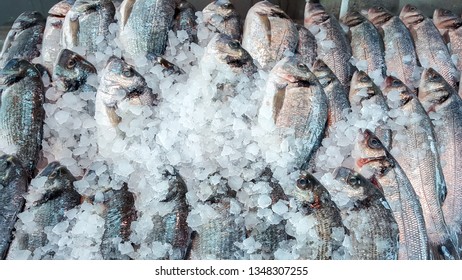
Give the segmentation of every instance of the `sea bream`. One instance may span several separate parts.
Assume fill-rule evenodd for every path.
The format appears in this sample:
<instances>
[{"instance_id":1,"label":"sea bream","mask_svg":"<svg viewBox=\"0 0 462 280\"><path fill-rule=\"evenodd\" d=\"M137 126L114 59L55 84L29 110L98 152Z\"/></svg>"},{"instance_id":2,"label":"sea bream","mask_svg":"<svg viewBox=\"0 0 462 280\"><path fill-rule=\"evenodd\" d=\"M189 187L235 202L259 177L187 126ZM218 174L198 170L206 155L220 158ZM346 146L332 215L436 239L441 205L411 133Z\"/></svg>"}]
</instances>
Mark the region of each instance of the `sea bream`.
<instances>
[{"instance_id":1,"label":"sea bream","mask_svg":"<svg viewBox=\"0 0 462 280\"><path fill-rule=\"evenodd\" d=\"M366 130L360 136L358 141L359 157L355 163L360 173L372 172L372 180L382 189L386 200L390 206L399 229L399 248L398 259L403 260L427 260L431 258L425 221L420 201L409 180L401 167L376 136L370 130Z\"/></svg>"},{"instance_id":2,"label":"sea bream","mask_svg":"<svg viewBox=\"0 0 462 280\"><path fill-rule=\"evenodd\" d=\"M398 256L398 226L396 222L391 209L382 192L367 179L360 174L350 169L343 167L339 167L334 172L334 177L341 182L343 186L343 190L353 202L343 213L343 223L348 228L351 241L351 259L362 260L395 260Z\"/></svg>"},{"instance_id":3,"label":"sea bream","mask_svg":"<svg viewBox=\"0 0 462 280\"><path fill-rule=\"evenodd\" d=\"M450 52L453 56L457 56L457 61L456 66L459 71L462 71L462 18L450 11L445 9L435 9L433 16L433 21L436 27L440 30L446 43L450 43Z\"/></svg>"},{"instance_id":4,"label":"sea bream","mask_svg":"<svg viewBox=\"0 0 462 280\"><path fill-rule=\"evenodd\" d=\"M17 215L22 212L25 202L24 194L26 194L28 185L28 175L17 158L7 154L0 156L0 190L1 188L0 197L0 259L5 259L10 245L13 238L13 230L17 219Z\"/></svg>"},{"instance_id":5,"label":"sea bream","mask_svg":"<svg viewBox=\"0 0 462 280\"><path fill-rule=\"evenodd\" d=\"M98 44L105 39L109 32L109 25L115 21L115 7L111 0L76 0L70 11L66 14L63 25L61 43L63 48L71 49L74 47L80 46L85 47L88 52L96 52L98 49Z\"/></svg>"},{"instance_id":6,"label":"sea bream","mask_svg":"<svg viewBox=\"0 0 462 280\"><path fill-rule=\"evenodd\" d=\"M233 4L228 0L215 0L208 5L202 10L203 16L203 21L212 26L216 28L218 32L228 35L232 38L239 41L241 40L242 28L241 19L239 14L236 10Z\"/></svg>"},{"instance_id":7,"label":"sea bream","mask_svg":"<svg viewBox=\"0 0 462 280\"><path fill-rule=\"evenodd\" d=\"M82 56L72 51L67 49L62 49L58 55L55 66L54 64L53 77L54 85L60 90L64 92L75 91L81 88L86 82L88 76L93 74L97 74L96 68Z\"/></svg>"},{"instance_id":8,"label":"sea bream","mask_svg":"<svg viewBox=\"0 0 462 280\"><path fill-rule=\"evenodd\" d=\"M14 153L18 158L30 177L34 177L36 165L39 159L41 149L43 132L43 125L45 114L43 107L44 99L44 87L40 73L35 66L25 60L11 59L0 71L0 85L1 91L0 114L0 146L15 146L10 151Z\"/></svg>"}]
</instances>

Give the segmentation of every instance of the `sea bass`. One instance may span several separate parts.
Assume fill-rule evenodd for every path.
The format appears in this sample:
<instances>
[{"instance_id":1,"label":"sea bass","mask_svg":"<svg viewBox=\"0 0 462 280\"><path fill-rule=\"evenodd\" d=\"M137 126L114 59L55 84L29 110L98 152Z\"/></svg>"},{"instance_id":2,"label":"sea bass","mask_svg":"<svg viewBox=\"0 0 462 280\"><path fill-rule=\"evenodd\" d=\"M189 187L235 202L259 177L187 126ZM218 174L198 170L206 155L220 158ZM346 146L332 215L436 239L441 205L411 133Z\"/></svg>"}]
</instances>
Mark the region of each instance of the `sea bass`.
<instances>
[{"instance_id":1,"label":"sea bass","mask_svg":"<svg viewBox=\"0 0 462 280\"><path fill-rule=\"evenodd\" d=\"M433 21L435 25L440 31L445 39L445 43L450 43L450 51L453 56L456 55L457 57L457 61L456 66L459 71L462 71L462 18L448 10L442 9L436 9L433 15Z\"/></svg>"},{"instance_id":2,"label":"sea bass","mask_svg":"<svg viewBox=\"0 0 462 280\"><path fill-rule=\"evenodd\" d=\"M218 32L225 34L236 40L241 41L242 28L241 19L239 14L236 10L233 4L228 0L215 0L208 5L202 10L203 16L203 21L207 23L216 28Z\"/></svg>"},{"instance_id":3,"label":"sea bass","mask_svg":"<svg viewBox=\"0 0 462 280\"><path fill-rule=\"evenodd\" d=\"M317 56L317 44L316 39L312 33L306 28L302 25L296 23L296 27L298 31L299 39L295 55L299 58L298 59L308 66L312 66Z\"/></svg>"},{"instance_id":4,"label":"sea bass","mask_svg":"<svg viewBox=\"0 0 462 280\"><path fill-rule=\"evenodd\" d=\"M54 66L53 77L54 82L58 89L64 92L75 91L81 88L86 82L88 76L92 74L96 74L97 72L96 68L89 62L83 57L76 53L72 51L67 49L62 49L58 55L56 63Z\"/></svg>"}]
</instances>

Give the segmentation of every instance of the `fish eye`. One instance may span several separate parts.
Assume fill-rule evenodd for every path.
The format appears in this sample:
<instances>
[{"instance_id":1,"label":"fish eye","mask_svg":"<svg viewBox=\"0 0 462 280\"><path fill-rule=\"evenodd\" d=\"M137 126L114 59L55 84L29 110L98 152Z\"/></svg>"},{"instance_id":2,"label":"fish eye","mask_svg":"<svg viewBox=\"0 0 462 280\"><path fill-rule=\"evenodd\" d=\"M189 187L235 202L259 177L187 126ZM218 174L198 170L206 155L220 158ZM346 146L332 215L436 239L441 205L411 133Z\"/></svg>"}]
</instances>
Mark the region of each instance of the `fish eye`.
<instances>
[{"instance_id":1,"label":"fish eye","mask_svg":"<svg viewBox=\"0 0 462 280\"><path fill-rule=\"evenodd\" d=\"M74 68L76 64L76 60L73 58L71 58L67 63L67 68L70 69Z\"/></svg>"},{"instance_id":2,"label":"fish eye","mask_svg":"<svg viewBox=\"0 0 462 280\"><path fill-rule=\"evenodd\" d=\"M54 179L58 176L59 170L59 169L55 170L47 177L50 179Z\"/></svg>"},{"instance_id":3,"label":"fish eye","mask_svg":"<svg viewBox=\"0 0 462 280\"><path fill-rule=\"evenodd\" d=\"M237 41L230 41L228 44L230 48L235 50L240 48L240 43Z\"/></svg>"},{"instance_id":4,"label":"fish eye","mask_svg":"<svg viewBox=\"0 0 462 280\"><path fill-rule=\"evenodd\" d=\"M413 12L414 11L416 11L416 7L412 6L408 9Z\"/></svg>"},{"instance_id":5,"label":"fish eye","mask_svg":"<svg viewBox=\"0 0 462 280\"><path fill-rule=\"evenodd\" d=\"M297 180L297 187L302 188L302 189L306 188L307 185L309 181L308 180L304 178L301 178Z\"/></svg>"},{"instance_id":6,"label":"fish eye","mask_svg":"<svg viewBox=\"0 0 462 280\"><path fill-rule=\"evenodd\" d=\"M131 68L127 68L129 69L126 69L123 71L123 75L126 77L132 77L134 74Z\"/></svg>"},{"instance_id":7,"label":"fish eye","mask_svg":"<svg viewBox=\"0 0 462 280\"><path fill-rule=\"evenodd\" d=\"M297 63L297 68L300 70L304 71L308 71L308 67L304 64L303 63L299 63L298 65Z\"/></svg>"},{"instance_id":8,"label":"fish eye","mask_svg":"<svg viewBox=\"0 0 462 280\"><path fill-rule=\"evenodd\" d=\"M397 87L397 86L401 86L402 84L402 82L396 79L395 78L392 82L392 86Z\"/></svg>"},{"instance_id":9,"label":"fish eye","mask_svg":"<svg viewBox=\"0 0 462 280\"><path fill-rule=\"evenodd\" d=\"M375 9L380 12L384 10L384 8L380 6Z\"/></svg>"},{"instance_id":10,"label":"fish eye","mask_svg":"<svg viewBox=\"0 0 462 280\"><path fill-rule=\"evenodd\" d=\"M363 76L360 78L360 82L365 83L369 81L367 80L369 80L367 76Z\"/></svg>"},{"instance_id":11,"label":"fish eye","mask_svg":"<svg viewBox=\"0 0 462 280\"><path fill-rule=\"evenodd\" d=\"M233 9L233 4L231 3L227 3L222 6L224 9Z\"/></svg>"},{"instance_id":12,"label":"fish eye","mask_svg":"<svg viewBox=\"0 0 462 280\"><path fill-rule=\"evenodd\" d=\"M450 15L451 12L448 10L443 10L443 13L442 14L446 16L446 15Z\"/></svg>"},{"instance_id":13,"label":"fish eye","mask_svg":"<svg viewBox=\"0 0 462 280\"><path fill-rule=\"evenodd\" d=\"M375 137L373 137L369 139L368 143L369 147L373 148L374 149L379 149L380 147L380 140L379 140Z\"/></svg>"},{"instance_id":14,"label":"fish eye","mask_svg":"<svg viewBox=\"0 0 462 280\"><path fill-rule=\"evenodd\" d=\"M0 171L6 171L11 165L11 161L7 159L8 160L3 161L1 165L0 166Z\"/></svg>"},{"instance_id":15,"label":"fish eye","mask_svg":"<svg viewBox=\"0 0 462 280\"><path fill-rule=\"evenodd\" d=\"M360 180L356 177L358 176L353 176L355 175L351 176L347 179L348 184L353 185L353 186L358 185L360 184Z\"/></svg>"}]
</instances>

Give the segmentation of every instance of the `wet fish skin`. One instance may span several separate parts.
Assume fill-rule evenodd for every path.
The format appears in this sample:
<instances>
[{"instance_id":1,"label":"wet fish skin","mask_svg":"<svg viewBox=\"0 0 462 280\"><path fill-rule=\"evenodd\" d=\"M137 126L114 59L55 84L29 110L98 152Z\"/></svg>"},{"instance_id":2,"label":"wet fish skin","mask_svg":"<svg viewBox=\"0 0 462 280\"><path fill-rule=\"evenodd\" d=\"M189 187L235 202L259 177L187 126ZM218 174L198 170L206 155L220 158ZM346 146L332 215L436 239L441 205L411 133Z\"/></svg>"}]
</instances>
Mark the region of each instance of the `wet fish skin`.
<instances>
[{"instance_id":1,"label":"wet fish skin","mask_svg":"<svg viewBox=\"0 0 462 280\"><path fill-rule=\"evenodd\" d=\"M433 16L433 21L435 25L439 30L445 40L446 43L450 43L450 53L458 57L456 66L459 71L462 71L462 19L451 11L444 9L435 9Z\"/></svg>"},{"instance_id":2,"label":"wet fish skin","mask_svg":"<svg viewBox=\"0 0 462 280\"><path fill-rule=\"evenodd\" d=\"M425 221L421 205L417 195L409 180L401 167L392 155L385 148L378 138L369 130L365 130L362 135L362 139L358 143L359 150L361 151L361 157L355 162L359 172L363 172L363 169L368 170L373 172L372 180L376 180L384 192L384 195L392 210L399 229L399 248L398 259L421 260L426 260L431 258Z\"/></svg>"},{"instance_id":3,"label":"wet fish skin","mask_svg":"<svg viewBox=\"0 0 462 280\"><path fill-rule=\"evenodd\" d=\"M5 259L13 237L13 231L17 218L17 214L22 212L25 202L24 196L27 192L28 180L28 176L20 162L15 156L5 155L0 156L0 184L1 188L0 197L0 259Z\"/></svg>"},{"instance_id":4,"label":"wet fish skin","mask_svg":"<svg viewBox=\"0 0 462 280\"><path fill-rule=\"evenodd\" d=\"M40 51L37 46L42 43L42 37L45 26L45 19L39 12L33 11L31 12L25 12L19 15L13 24L5 39L0 56L0 67L4 67L10 60L14 58L27 60L29 62L40 55Z\"/></svg>"},{"instance_id":5,"label":"wet fish skin","mask_svg":"<svg viewBox=\"0 0 462 280\"><path fill-rule=\"evenodd\" d=\"M446 164L442 168L447 188L447 195L442 207L444 218L452 233L458 237L458 244L462 244L462 241L460 233L462 228L462 178L460 172L459 160L462 155L462 99L444 79L440 74L430 67L429 69L424 70L419 88L419 99L425 109L428 113L435 112L441 116L438 120L433 121L436 138L440 147L444 147L440 153L440 160Z\"/></svg>"},{"instance_id":6,"label":"wet fish skin","mask_svg":"<svg viewBox=\"0 0 462 280\"><path fill-rule=\"evenodd\" d=\"M233 4L228 0L215 0L208 5L202 10L203 16L203 20L216 28L218 32L228 35L232 38L239 41L241 40L242 28L241 19L239 14L236 10Z\"/></svg>"},{"instance_id":7,"label":"wet fish skin","mask_svg":"<svg viewBox=\"0 0 462 280\"><path fill-rule=\"evenodd\" d=\"M302 25L296 23L296 27L298 31L299 39L295 55L305 64L310 67L316 59L317 53L317 43L315 38L313 34L306 28Z\"/></svg>"},{"instance_id":8,"label":"wet fish skin","mask_svg":"<svg viewBox=\"0 0 462 280\"><path fill-rule=\"evenodd\" d=\"M432 20L424 16L423 13L414 6L407 4L401 10L400 17L406 26L410 31L414 41L417 55L421 64L425 67L432 67L439 72L452 87L456 90L458 89L457 81L459 77L458 71L452 61L448 48ZM425 65L428 60L428 66Z\"/></svg>"},{"instance_id":9,"label":"wet fish skin","mask_svg":"<svg viewBox=\"0 0 462 280\"><path fill-rule=\"evenodd\" d=\"M332 237L332 233L336 228L340 228L344 229L341 216L340 211L336 205L332 200L330 195L326 188L311 174L302 170L296 184L296 189L294 195L299 211L304 215L313 215L317 222L315 226L320 240L314 243L316 247L311 249L316 253L314 259L319 260L327 260L332 259L333 253L341 247L343 240L337 240Z\"/></svg>"},{"instance_id":10,"label":"wet fish skin","mask_svg":"<svg viewBox=\"0 0 462 280\"><path fill-rule=\"evenodd\" d=\"M56 62L54 66L53 77L54 82L58 89L64 92L75 91L81 88L86 82L88 76L92 74L96 74L97 72L96 68L89 62L83 57L76 53L72 51L67 49L62 49L58 55Z\"/></svg>"},{"instance_id":11,"label":"wet fish skin","mask_svg":"<svg viewBox=\"0 0 462 280\"><path fill-rule=\"evenodd\" d=\"M395 76L406 84L410 89L414 90L417 86L414 81L418 79L417 75L419 65L413 39L409 31L399 17L395 16L384 8L382 7L373 7L368 10L368 18L376 27L382 35L385 52L385 62L387 70L387 74Z\"/></svg>"},{"instance_id":12,"label":"wet fish skin","mask_svg":"<svg viewBox=\"0 0 462 280\"><path fill-rule=\"evenodd\" d=\"M85 46L89 52L94 52L98 49L97 41L97 37L102 36L106 36L109 32L109 25L114 22L115 10L115 6L111 0L76 0L70 11L66 15L63 24L62 38L61 42L63 47L71 49L77 46Z\"/></svg>"},{"instance_id":13,"label":"wet fish skin","mask_svg":"<svg viewBox=\"0 0 462 280\"><path fill-rule=\"evenodd\" d=\"M245 20L243 34L242 45L249 53L260 65L263 69L269 69L276 63L282 59L287 51L295 53L298 43L298 31L295 24L281 8L267 1L262 1L257 3L249 9Z\"/></svg>"},{"instance_id":14,"label":"wet fish skin","mask_svg":"<svg viewBox=\"0 0 462 280\"><path fill-rule=\"evenodd\" d=\"M2 87L0 107L0 139L10 145L15 145L17 150L15 154L21 162L31 178L35 175L35 168L38 161L41 149L43 130L43 124L45 116L43 107L44 99L44 88L40 73L33 65L24 60L11 59L0 72L0 86Z\"/></svg>"},{"instance_id":15,"label":"wet fish skin","mask_svg":"<svg viewBox=\"0 0 462 280\"><path fill-rule=\"evenodd\" d=\"M186 0L182 0L176 8L172 29L176 32L180 30L186 31L189 37L189 42L197 42L197 28L196 17L195 15L196 11L195 7Z\"/></svg>"},{"instance_id":16,"label":"wet fish skin","mask_svg":"<svg viewBox=\"0 0 462 280\"><path fill-rule=\"evenodd\" d=\"M391 209L382 192L368 180L360 174L350 169L341 166L334 171L334 178L341 181L347 194L354 203L350 208L346 210L346 214L343 220L346 226L350 225L349 230L353 248L352 259L367 260L395 260L398 256L398 226L396 222Z\"/></svg>"},{"instance_id":17,"label":"wet fish skin","mask_svg":"<svg viewBox=\"0 0 462 280\"><path fill-rule=\"evenodd\" d=\"M131 231L131 223L137 219L137 215L134 203L135 199L133 194L128 189L127 185L126 184L119 190L110 189L104 193L104 199L105 213L103 214L105 222L104 231L102 238L102 242L100 246L101 253L104 260L127 260L131 258L126 255L122 255L118 249L118 246L112 241L116 238L120 238L122 242L129 242Z\"/></svg>"}]
</instances>

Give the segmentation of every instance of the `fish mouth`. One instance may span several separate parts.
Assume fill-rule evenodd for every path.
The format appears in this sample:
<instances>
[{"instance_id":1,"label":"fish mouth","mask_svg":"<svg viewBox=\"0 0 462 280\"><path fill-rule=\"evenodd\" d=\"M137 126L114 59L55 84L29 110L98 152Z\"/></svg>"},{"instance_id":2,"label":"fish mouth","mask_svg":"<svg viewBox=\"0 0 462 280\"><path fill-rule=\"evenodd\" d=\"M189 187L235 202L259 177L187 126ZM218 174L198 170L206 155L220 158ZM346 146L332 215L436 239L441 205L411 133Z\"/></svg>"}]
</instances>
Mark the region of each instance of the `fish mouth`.
<instances>
[{"instance_id":1,"label":"fish mouth","mask_svg":"<svg viewBox=\"0 0 462 280\"><path fill-rule=\"evenodd\" d=\"M356 161L356 165L360 168L361 168L365 165L371 162L387 160L385 156L381 156L379 157L374 157L364 158L360 158Z\"/></svg>"},{"instance_id":2,"label":"fish mouth","mask_svg":"<svg viewBox=\"0 0 462 280\"><path fill-rule=\"evenodd\" d=\"M237 68L241 68L248 63L246 59L236 58L231 56L227 56L225 59L226 63L231 66Z\"/></svg>"}]
</instances>

